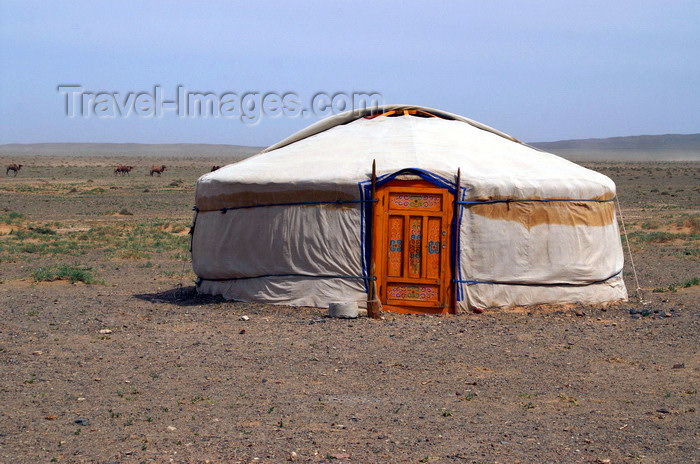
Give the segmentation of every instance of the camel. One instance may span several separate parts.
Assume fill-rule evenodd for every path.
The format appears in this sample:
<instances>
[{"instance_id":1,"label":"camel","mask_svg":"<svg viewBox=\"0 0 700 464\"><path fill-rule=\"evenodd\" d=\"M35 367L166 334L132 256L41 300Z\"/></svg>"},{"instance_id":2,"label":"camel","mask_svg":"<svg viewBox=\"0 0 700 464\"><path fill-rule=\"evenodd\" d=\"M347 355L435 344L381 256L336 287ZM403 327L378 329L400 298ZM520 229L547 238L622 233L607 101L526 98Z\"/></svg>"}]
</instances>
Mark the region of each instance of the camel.
<instances>
[{"instance_id":1,"label":"camel","mask_svg":"<svg viewBox=\"0 0 700 464\"><path fill-rule=\"evenodd\" d=\"M6 175L6 176L10 174L9 173L10 171L14 171L14 176L16 177L19 171L23 166L22 164L16 165L18 164L11 164L7 166Z\"/></svg>"},{"instance_id":2,"label":"camel","mask_svg":"<svg viewBox=\"0 0 700 464\"><path fill-rule=\"evenodd\" d=\"M116 175L125 175L123 174L129 175L130 172L133 168L133 166L121 165L119 167L118 165L114 171L115 176Z\"/></svg>"},{"instance_id":3,"label":"camel","mask_svg":"<svg viewBox=\"0 0 700 464\"><path fill-rule=\"evenodd\" d=\"M164 165L160 165L162 166L152 166L151 170L150 171L150 175L152 176L155 174L153 173L158 174L159 178L160 177L162 173L166 170L166 166Z\"/></svg>"}]
</instances>

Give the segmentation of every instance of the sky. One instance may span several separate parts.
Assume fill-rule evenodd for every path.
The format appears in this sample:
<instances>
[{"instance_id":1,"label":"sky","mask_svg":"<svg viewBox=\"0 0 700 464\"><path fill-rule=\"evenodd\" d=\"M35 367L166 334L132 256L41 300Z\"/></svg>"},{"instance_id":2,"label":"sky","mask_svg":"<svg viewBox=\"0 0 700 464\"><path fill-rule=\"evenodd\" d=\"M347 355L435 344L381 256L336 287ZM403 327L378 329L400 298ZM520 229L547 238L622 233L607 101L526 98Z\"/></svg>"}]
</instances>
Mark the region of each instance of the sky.
<instances>
[{"instance_id":1,"label":"sky","mask_svg":"<svg viewBox=\"0 0 700 464\"><path fill-rule=\"evenodd\" d=\"M316 94L378 93L384 102L423 105L463 115L529 142L632 135L700 132L700 1L436 1L298 1L290 2L99 2L0 2L0 144L56 142L202 143L268 146L322 118L312 113L262 114L261 96L295 94L299 108L310 108ZM174 100L178 92L212 94L218 110L228 97L228 112L204 117L171 106L157 113L156 86L163 101ZM237 117L245 94L252 119ZM101 103L91 99L90 93L100 95ZM272 96L270 109L279 107Z\"/></svg>"}]
</instances>

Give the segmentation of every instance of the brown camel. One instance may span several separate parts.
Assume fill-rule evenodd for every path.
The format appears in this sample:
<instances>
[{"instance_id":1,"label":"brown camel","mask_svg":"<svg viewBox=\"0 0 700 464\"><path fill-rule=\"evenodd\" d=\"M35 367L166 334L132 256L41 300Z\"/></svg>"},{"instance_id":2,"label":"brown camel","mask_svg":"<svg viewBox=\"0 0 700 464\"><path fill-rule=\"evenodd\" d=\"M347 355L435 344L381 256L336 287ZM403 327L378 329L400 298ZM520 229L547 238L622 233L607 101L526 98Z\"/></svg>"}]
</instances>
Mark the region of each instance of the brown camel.
<instances>
[{"instance_id":1,"label":"brown camel","mask_svg":"<svg viewBox=\"0 0 700 464\"><path fill-rule=\"evenodd\" d=\"M150 175L152 176L155 174L153 173L158 174L159 178L166 169L166 166L164 165L160 165L162 166L152 166L151 170L150 171Z\"/></svg>"},{"instance_id":2,"label":"brown camel","mask_svg":"<svg viewBox=\"0 0 700 464\"><path fill-rule=\"evenodd\" d=\"M10 175L9 174L10 171L14 171L14 176L16 177L19 171L23 166L22 164L11 164L7 166L6 175Z\"/></svg>"}]
</instances>

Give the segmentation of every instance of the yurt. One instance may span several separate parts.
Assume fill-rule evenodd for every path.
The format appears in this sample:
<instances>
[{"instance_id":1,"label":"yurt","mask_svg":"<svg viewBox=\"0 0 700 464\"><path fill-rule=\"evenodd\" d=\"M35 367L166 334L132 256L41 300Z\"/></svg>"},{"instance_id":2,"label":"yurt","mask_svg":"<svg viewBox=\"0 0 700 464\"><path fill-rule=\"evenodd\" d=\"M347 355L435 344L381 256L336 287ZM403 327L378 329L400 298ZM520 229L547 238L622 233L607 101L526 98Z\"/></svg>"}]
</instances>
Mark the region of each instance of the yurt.
<instances>
[{"instance_id":1,"label":"yurt","mask_svg":"<svg viewBox=\"0 0 700 464\"><path fill-rule=\"evenodd\" d=\"M380 302L385 310L420 313L443 313L495 307L549 303L599 304L628 298L622 275L623 255L614 206L615 185L608 177L523 143L510 136L459 115L420 106L390 105L334 115L310 126L254 156L202 176L196 184L196 215L192 238L192 259L199 292L241 301L320 307L336 302Z\"/></svg>"}]
</instances>

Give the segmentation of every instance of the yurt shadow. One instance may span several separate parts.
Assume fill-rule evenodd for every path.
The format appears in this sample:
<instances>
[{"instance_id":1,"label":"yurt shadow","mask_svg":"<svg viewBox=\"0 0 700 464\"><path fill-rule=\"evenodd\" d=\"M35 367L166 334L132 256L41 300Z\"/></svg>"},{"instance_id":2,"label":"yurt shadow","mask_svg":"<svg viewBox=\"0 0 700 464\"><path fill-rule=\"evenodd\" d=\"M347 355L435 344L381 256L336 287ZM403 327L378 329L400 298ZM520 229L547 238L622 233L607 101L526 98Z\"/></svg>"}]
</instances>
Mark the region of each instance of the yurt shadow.
<instances>
[{"instance_id":1,"label":"yurt shadow","mask_svg":"<svg viewBox=\"0 0 700 464\"><path fill-rule=\"evenodd\" d=\"M183 307L203 305L223 302L226 301L223 297L203 294L198 294L195 286L182 287L178 286L161 292L136 294L131 296L135 298L152 303L165 303Z\"/></svg>"}]
</instances>

